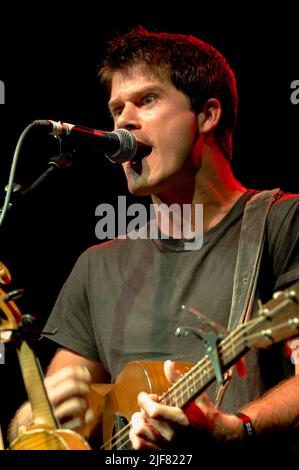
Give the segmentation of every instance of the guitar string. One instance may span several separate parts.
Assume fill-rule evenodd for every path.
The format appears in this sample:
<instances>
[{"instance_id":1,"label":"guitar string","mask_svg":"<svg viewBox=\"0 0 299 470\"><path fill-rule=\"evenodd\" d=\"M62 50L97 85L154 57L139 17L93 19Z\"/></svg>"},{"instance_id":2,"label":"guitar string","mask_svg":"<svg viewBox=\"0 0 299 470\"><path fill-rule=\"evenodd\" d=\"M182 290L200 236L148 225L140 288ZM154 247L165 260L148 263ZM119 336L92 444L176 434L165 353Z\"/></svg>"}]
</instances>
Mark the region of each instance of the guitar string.
<instances>
[{"instance_id":1,"label":"guitar string","mask_svg":"<svg viewBox=\"0 0 299 470\"><path fill-rule=\"evenodd\" d=\"M175 388L182 389L184 386L186 391L186 383L189 379L189 376L193 376L193 381L202 381L202 378L207 376L215 370L211 366L210 358L206 356L191 369L171 387L159 397L159 403L163 402L166 396L172 393ZM129 423L104 444L101 448L104 448L108 444L112 443L112 448L117 446L125 437L128 437L128 430L130 429L131 423ZM235 334L229 336L235 336L235 347L238 346L237 342L240 336L240 335L244 335L244 328L240 328ZM230 345L228 349L227 344L223 344L219 349L219 351L224 357L227 349L231 350L233 349ZM231 338L224 338L223 343L231 343ZM130 441L128 439L124 442L123 442L120 448L126 445ZM114 443L113 440L118 437L118 438ZM185 393L184 389L182 393Z\"/></svg>"},{"instance_id":2,"label":"guitar string","mask_svg":"<svg viewBox=\"0 0 299 470\"><path fill-rule=\"evenodd\" d=\"M182 390L178 396L182 396L186 391L186 382L192 377L193 381L200 382L202 378L207 376L214 372L214 370L211 366L211 362L208 356L205 356L202 360L193 367L182 377L159 397L159 404L163 400L177 388L178 392L185 387L185 390ZM219 352L225 360L226 353L231 351L244 343L239 341L243 335L247 339L253 339L261 333L257 333L250 336L246 335L246 329L243 325L234 333L223 339L222 344L220 342ZM124 438L128 436L128 431L132 423L130 422L101 446L103 450L108 444L112 444L112 448L117 446ZM258 318L250 322L250 328L257 325L262 319ZM122 443L122 447L128 443L129 439L126 442ZM232 347L232 342L233 338L235 343ZM189 386L187 386L187 390L191 390ZM113 441L117 438L116 442Z\"/></svg>"},{"instance_id":3,"label":"guitar string","mask_svg":"<svg viewBox=\"0 0 299 470\"><path fill-rule=\"evenodd\" d=\"M203 377L207 377L211 373L213 373L213 369L210 365L210 361L208 357L206 357L201 361L204 361L200 364L196 364L183 378L184 384L177 382L175 384L178 389L177 396L179 392L179 389L186 385L185 382L187 382L189 378L188 376L192 374L194 382L198 382L202 380ZM129 422L124 428L113 436L111 440L105 443L102 448L108 444L112 444L111 448L113 448L120 444L119 450L131 441L128 437L128 433L131 425ZM173 386L159 397L159 403L165 403L161 400L165 399L166 394L170 395L173 390ZM117 436L118 438L114 443L113 441ZM122 442L126 437L127 441ZM203 366L198 369L199 366ZM204 371L204 374L201 373Z\"/></svg>"},{"instance_id":4,"label":"guitar string","mask_svg":"<svg viewBox=\"0 0 299 470\"><path fill-rule=\"evenodd\" d=\"M190 375L196 376L196 381L202 381L202 378L212 373L215 376L213 367L211 367L211 362L207 356L204 358L191 369L169 389L163 393L159 399L159 403L164 403L162 401L166 395L171 393L173 388L183 388L184 384L182 383L187 381L186 377ZM224 359L227 349L231 350L241 346L242 342L239 341L241 336L244 335L246 340L253 340L260 335L260 332L251 334L252 335L246 335L246 328L243 326L233 335L231 335L223 340L223 345L219 349ZM129 423L117 433L100 448L102 449L108 444L112 444L111 448L116 447L120 442L122 447L119 447L119 450L131 441L128 436L131 423ZM233 336L235 336L235 348L230 347L228 348L224 343L232 342ZM256 326L261 320L261 318L257 318L256 321L251 321L249 327ZM206 365L194 373L196 368L197 369L202 365L201 362L208 362L208 368L205 372ZM282 329L282 324L272 327L272 332L276 329ZM113 440L117 437L119 438L113 444ZM127 437L126 441L121 443L125 437ZM184 389L181 395L185 393ZM288 325L288 322L285 323ZM201 372L204 371L204 374Z\"/></svg>"}]
</instances>

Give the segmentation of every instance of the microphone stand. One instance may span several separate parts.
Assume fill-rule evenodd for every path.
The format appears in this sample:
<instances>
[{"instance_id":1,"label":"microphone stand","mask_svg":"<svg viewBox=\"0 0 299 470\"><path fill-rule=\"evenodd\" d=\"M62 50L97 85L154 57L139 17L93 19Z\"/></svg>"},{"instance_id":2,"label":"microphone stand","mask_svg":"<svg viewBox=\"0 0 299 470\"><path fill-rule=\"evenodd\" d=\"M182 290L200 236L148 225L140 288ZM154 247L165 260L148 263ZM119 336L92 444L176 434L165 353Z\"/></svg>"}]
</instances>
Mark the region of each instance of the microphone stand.
<instances>
[{"instance_id":1,"label":"microphone stand","mask_svg":"<svg viewBox=\"0 0 299 470\"><path fill-rule=\"evenodd\" d=\"M73 165L73 152L65 152L51 158L48 163L49 167L45 172L41 175L25 190L21 192L22 196L26 196L39 186L49 175L58 169L70 169Z\"/></svg>"},{"instance_id":2,"label":"microphone stand","mask_svg":"<svg viewBox=\"0 0 299 470\"><path fill-rule=\"evenodd\" d=\"M49 175L55 172L59 169L63 169L63 170L71 168L73 165L73 152L68 151L66 152L60 152L59 155L55 156L50 159L48 163L49 167L26 189L22 191L21 185L14 183L13 193L14 197L13 196L14 201L9 203L8 212L18 203L23 200L32 193L35 189L39 187L43 181L47 179Z\"/></svg>"}]
</instances>

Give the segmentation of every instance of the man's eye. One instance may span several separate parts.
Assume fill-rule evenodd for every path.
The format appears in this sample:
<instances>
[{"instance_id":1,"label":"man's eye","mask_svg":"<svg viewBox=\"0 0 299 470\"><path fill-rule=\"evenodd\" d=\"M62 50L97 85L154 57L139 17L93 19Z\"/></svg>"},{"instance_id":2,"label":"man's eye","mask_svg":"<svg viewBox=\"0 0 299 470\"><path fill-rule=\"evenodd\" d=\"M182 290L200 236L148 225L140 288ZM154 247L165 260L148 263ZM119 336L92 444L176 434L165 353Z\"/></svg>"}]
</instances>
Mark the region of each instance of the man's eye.
<instances>
[{"instance_id":1,"label":"man's eye","mask_svg":"<svg viewBox=\"0 0 299 470\"><path fill-rule=\"evenodd\" d=\"M156 99L156 96L154 95L147 95L142 99L144 100L142 100L144 104L149 104L153 103Z\"/></svg>"},{"instance_id":2,"label":"man's eye","mask_svg":"<svg viewBox=\"0 0 299 470\"><path fill-rule=\"evenodd\" d=\"M112 113L113 117L117 117L121 115L122 111L123 108L119 107L120 108L116 108L112 110Z\"/></svg>"}]
</instances>

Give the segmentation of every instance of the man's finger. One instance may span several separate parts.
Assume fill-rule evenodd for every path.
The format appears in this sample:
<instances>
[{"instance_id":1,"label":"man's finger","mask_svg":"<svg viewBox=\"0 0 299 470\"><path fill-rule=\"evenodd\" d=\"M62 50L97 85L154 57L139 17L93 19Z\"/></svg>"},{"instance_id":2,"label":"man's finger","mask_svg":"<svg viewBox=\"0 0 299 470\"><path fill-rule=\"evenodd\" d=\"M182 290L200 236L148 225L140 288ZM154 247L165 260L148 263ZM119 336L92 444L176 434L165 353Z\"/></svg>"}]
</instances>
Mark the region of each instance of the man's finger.
<instances>
[{"instance_id":1,"label":"man's finger","mask_svg":"<svg viewBox=\"0 0 299 470\"><path fill-rule=\"evenodd\" d=\"M174 383L180 378L184 375L182 372L177 369L174 362L170 360L168 360L164 362L164 372L167 379L169 383L173 384Z\"/></svg>"},{"instance_id":2,"label":"man's finger","mask_svg":"<svg viewBox=\"0 0 299 470\"><path fill-rule=\"evenodd\" d=\"M45 384L50 387L54 387L59 383L66 381L68 379L74 379L79 381L83 381L89 383L91 382L91 377L90 373L86 367L78 366L69 366L61 369L49 376L45 377Z\"/></svg>"},{"instance_id":3,"label":"man's finger","mask_svg":"<svg viewBox=\"0 0 299 470\"><path fill-rule=\"evenodd\" d=\"M89 385L86 383L81 381L77 381L72 378L70 378L64 382L59 382L57 385L52 387L47 384L46 387L50 401L55 405L57 405L71 397L75 396L84 397L89 393L90 389Z\"/></svg>"},{"instance_id":4,"label":"man's finger","mask_svg":"<svg viewBox=\"0 0 299 470\"><path fill-rule=\"evenodd\" d=\"M138 404L147 414L150 418L155 419L161 419L165 421L169 421L181 425L186 426L189 424L187 418L181 409L177 407L160 404L152 400L148 394L141 392L138 396Z\"/></svg>"},{"instance_id":5,"label":"man's finger","mask_svg":"<svg viewBox=\"0 0 299 470\"><path fill-rule=\"evenodd\" d=\"M147 423L144 418L145 413L142 411L133 414L131 418L131 429L129 435L131 441L134 449L138 450L143 449L147 449L158 450L160 449L157 443L162 438L158 434L156 430Z\"/></svg>"}]
</instances>

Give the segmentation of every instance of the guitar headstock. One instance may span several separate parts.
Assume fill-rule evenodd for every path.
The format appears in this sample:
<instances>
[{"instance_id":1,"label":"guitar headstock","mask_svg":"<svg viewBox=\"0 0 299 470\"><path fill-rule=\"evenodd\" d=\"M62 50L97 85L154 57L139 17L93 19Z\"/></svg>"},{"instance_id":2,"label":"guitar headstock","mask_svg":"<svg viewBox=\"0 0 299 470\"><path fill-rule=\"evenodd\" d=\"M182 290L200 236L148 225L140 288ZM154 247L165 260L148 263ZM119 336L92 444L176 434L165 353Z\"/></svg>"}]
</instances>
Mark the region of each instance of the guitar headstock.
<instances>
[{"instance_id":1,"label":"guitar headstock","mask_svg":"<svg viewBox=\"0 0 299 470\"><path fill-rule=\"evenodd\" d=\"M274 294L272 299L260 307L258 317L245 324L246 338L250 347L261 348L267 348L273 344L295 336L299 335L299 280L289 288L283 291L278 292Z\"/></svg>"}]
</instances>

